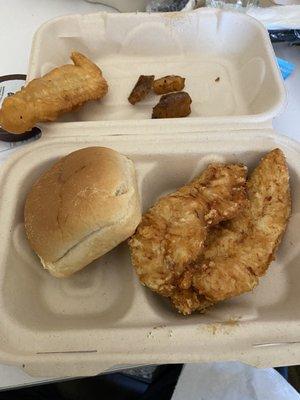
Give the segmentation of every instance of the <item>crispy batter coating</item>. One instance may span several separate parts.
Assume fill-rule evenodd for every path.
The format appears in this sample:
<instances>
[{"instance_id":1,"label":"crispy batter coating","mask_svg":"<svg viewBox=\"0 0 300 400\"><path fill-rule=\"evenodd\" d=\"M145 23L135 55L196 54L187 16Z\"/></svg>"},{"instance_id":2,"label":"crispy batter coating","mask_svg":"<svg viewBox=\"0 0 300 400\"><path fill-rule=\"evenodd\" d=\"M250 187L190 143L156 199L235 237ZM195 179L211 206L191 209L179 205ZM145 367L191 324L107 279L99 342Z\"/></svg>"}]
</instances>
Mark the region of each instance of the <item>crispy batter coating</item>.
<instances>
[{"instance_id":1,"label":"crispy batter coating","mask_svg":"<svg viewBox=\"0 0 300 400\"><path fill-rule=\"evenodd\" d=\"M207 299L191 286L190 288L186 289L181 289L179 288L173 292L170 298L173 305L177 310L179 312L184 315L189 315L193 312L197 311L203 313L205 312L207 308L211 307L215 303L213 303Z\"/></svg>"},{"instance_id":2,"label":"crispy batter coating","mask_svg":"<svg viewBox=\"0 0 300 400\"><path fill-rule=\"evenodd\" d=\"M141 75L135 85L130 94L128 98L128 101L133 105L142 100L149 94L152 88L152 84L154 80L154 75L147 76L145 75Z\"/></svg>"},{"instance_id":3,"label":"crispy batter coating","mask_svg":"<svg viewBox=\"0 0 300 400\"><path fill-rule=\"evenodd\" d=\"M180 76L174 75L170 75L154 80L153 85L153 90L156 94L160 95L183 90L183 89L185 85L185 79Z\"/></svg>"},{"instance_id":4,"label":"crispy batter coating","mask_svg":"<svg viewBox=\"0 0 300 400\"><path fill-rule=\"evenodd\" d=\"M77 52L73 52L70 56L75 65L65 65L54 69L42 77L31 81L20 91L4 100L0 114L0 124L2 128L12 133L19 134L32 129L37 122L54 121L60 115L73 110L90 100L99 100L108 92L108 86L99 67L83 55Z\"/></svg>"},{"instance_id":5,"label":"crispy batter coating","mask_svg":"<svg viewBox=\"0 0 300 400\"><path fill-rule=\"evenodd\" d=\"M246 166L232 164L211 164L202 174L190 183L171 194L160 199L143 217L142 221L137 230L129 242L133 264L141 282L153 290L164 296L177 298L183 290L191 285L192 276L189 266L198 259L206 237L208 227L233 217L238 214L247 202L245 188Z\"/></svg>"},{"instance_id":6,"label":"crispy batter coating","mask_svg":"<svg viewBox=\"0 0 300 400\"><path fill-rule=\"evenodd\" d=\"M241 215L219 227L213 228L208 236L203 261L193 276L192 286L208 300L214 303L252 290L258 283L260 277L265 274L270 264L274 259L276 251L286 228L291 211L291 204L288 169L283 152L279 149L275 149L266 155L252 174L247 184L247 190L249 198L249 206L245 208Z\"/></svg>"},{"instance_id":7,"label":"crispy batter coating","mask_svg":"<svg viewBox=\"0 0 300 400\"><path fill-rule=\"evenodd\" d=\"M192 100L188 93L184 92L177 92L173 93L167 94L161 97L159 103L154 106L152 114L152 119L171 118L179 118L188 116L191 112L191 106Z\"/></svg>"}]
</instances>

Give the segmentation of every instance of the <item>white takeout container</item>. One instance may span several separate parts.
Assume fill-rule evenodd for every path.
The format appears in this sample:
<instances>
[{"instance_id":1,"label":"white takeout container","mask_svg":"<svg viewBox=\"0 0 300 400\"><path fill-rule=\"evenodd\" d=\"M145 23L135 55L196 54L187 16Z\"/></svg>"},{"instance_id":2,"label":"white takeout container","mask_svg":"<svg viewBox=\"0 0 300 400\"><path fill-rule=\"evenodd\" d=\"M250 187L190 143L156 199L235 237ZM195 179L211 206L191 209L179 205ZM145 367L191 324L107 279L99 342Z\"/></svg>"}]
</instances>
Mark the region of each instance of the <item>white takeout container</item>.
<instances>
[{"instance_id":1,"label":"white takeout container","mask_svg":"<svg viewBox=\"0 0 300 400\"><path fill-rule=\"evenodd\" d=\"M68 61L68 53L74 49L84 52L101 66L110 86L110 93L103 102L87 105L79 112L67 116L68 121L43 125L43 137L33 144L28 144L11 157L0 171L0 318L0 362L22 366L30 375L55 377L89 375L124 365L232 360L239 360L258 366L292 365L299 363L300 349L299 267L300 258L298 241L299 229L300 163L300 145L272 131L271 120L279 111L284 101L284 90L266 33L256 21L242 15L214 10L203 10L192 13L157 15L142 14L67 16L47 23L36 34L33 45L28 80ZM76 149L95 145L110 147L127 155L135 162L144 211L158 198L186 183L212 161L241 162L253 168L267 151L279 146L285 152L290 168L293 199L293 213L275 262L254 291L219 304L204 315L198 314L186 317L177 314L164 299L140 285L131 265L127 244L123 244L69 279L56 279L41 268L39 261L30 248L24 233L23 210L25 197L36 178L59 158ZM171 73L184 75L193 101L193 112L190 118L169 120L150 120L151 106L157 100L153 97L134 107L128 104L126 98L138 75L150 73L160 76ZM220 87L216 87L215 77L220 77Z\"/></svg>"},{"instance_id":2,"label":"white takeout container","mask_svg":"<svg viewBox=\"0 0 300 400\"><path fill-rule=\"evenodd\" d=\"M146 10L146 6L149 2L149 0L86 0L86 1L94 3L100 3L112 7L121 12L127 12L144 11Z\"/></svg>"},{"instance_id":3,"label":"white takeout container","mask_svg":"<svg viewBox=\"0 0 300 400\"><path fill-rule=\"evenodd\" d=\"M109 92L101 103L90 103L75 113L66 115L58 122L63 130L62 121L79 123L85 128L95 125L103 127L105 133L111 133L111 128L116 126L120 134L125 122L129 128L148 129L150 133L156 128L173 131L199 131L199 126L208 125L212 126L228 124L232 127L238 125L270 121L281 109L284 103L285 93L268 34L262 25L254 19L242 14L211 9L201 9L186 13L139 13L135 14L101 13L60 17L42 25L34 37L27 79L31 80L44 74L55 67L70 62L70 53L74 50L83 52L100 66L109 84ZM150 120L152 108L158 101L159 97L153 94L134 106L130 105L127 99L139 75L154 75L158 77L170 74L177 74L187 78L185 88L192 98L192 112L188 119L164 120Z\"/></svg>"}]
</instances>

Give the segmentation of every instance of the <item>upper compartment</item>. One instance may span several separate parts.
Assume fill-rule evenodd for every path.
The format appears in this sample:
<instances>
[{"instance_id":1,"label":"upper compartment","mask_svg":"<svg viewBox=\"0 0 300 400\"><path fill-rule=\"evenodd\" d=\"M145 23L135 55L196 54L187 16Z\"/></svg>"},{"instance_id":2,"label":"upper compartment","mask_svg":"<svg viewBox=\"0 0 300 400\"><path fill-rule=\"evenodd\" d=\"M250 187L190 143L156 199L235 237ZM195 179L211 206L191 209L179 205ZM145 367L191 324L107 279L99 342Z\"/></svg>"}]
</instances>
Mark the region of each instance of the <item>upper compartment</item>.
<instances>
[{"instance_id":1,"label":"upper compartment","mask_svg":"<svg viewBox=\"0 0 300 400\"><path fill-rule=\"evenodd\" d=\"M127 120L126 126L136 126L137 120L139 125L163 126L175 124L178 129L180 125L188 132L189 126L205 124L260 122L270 120L278 113L284 102L284 88L276 63L270 41L264 28L255 20L242 14L210 9L203 9L187 13L150 14L146 13L130 14L115 14L99 13L87 15L70 15L53 20L43 25L36 34L33 44L28 74L29 80L42 75L57 66L70 62L69 57L71 51L76 50L84 53L100 66L109 85L109 93L102 102L89 103L78 111L65 116L60 121L70 122L87 121L96 121L99 126ZM152 107L158 102L159 96L151 94L143 101L133 106L126 100L140 74L147 75L154 74L156 78L171 74L177 74L186 78L185 90L189 93L193 101L191 115L183 121L173 120L151 120Z\"/></svg>"}]
</instances>

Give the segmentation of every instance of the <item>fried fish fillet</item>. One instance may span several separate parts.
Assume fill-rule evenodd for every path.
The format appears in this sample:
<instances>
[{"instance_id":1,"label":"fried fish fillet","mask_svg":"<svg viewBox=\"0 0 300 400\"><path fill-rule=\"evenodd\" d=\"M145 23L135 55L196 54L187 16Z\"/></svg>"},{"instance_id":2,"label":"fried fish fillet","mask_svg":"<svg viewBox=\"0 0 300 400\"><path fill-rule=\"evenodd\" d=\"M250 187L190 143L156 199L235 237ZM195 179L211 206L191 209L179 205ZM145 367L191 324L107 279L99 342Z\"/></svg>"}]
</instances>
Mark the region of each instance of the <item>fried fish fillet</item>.
<instances>
[{"instance_id":1,"label":"fried fish fillet","mask_svg":"<svg viewBox=\"0 0 300 400\"><path fill-rule=\"evenodd\" d=\"M202 263L195 267L192 282L193 292L197 292L199 296L199 309L201 309L201 301L205 309L207 302L215 303L252 290L258 283L260 277L265 274L270 264L274 259L276 251L286 228L291 211L291 202L288 169L283 152L279 149L275 149L264 157L252 174L247 184L247 189L249 200L249 204L239 216L221 226L213 228L208 235ZM182 305L186 304L185 298Z\"/></svg>"},{"instance_id":2,"label":"fried fish fillet","mask_svg":"<svg viewBox=\"0 0 300 400\"><path fill-rule=\"evenodd\" d=\"M103 77L100 68L86 57L78 52L73 52L70 56L75 65L64 65L54 69L42 77L31 81L23 88L18 92L4 100L0 114L0 124L2 128L9 132L18 134L32 129L37 122L53 121L62 114L73 110L90 100L99 100L108 92L108 86L106 81Z\"/></svg>"},{"instance_id":3,"label":"fried fish fillet","mask_svg":"<svg viewBox=\"0 0 300 400\"><path fill-rule=\"evenodd\" d=\"M191 284L192 275L189 270L189 266L198 259L206 237L208 227L233 217L238 214L247 202L245 189L246 167L241 165L231 164L211 164L201 175L190 183L171 194L160 199L143 217L138 229L129 242L131 252L132 262L139 278L142 283L160 294L169 297Z\"/></svg>"}]
</instances>

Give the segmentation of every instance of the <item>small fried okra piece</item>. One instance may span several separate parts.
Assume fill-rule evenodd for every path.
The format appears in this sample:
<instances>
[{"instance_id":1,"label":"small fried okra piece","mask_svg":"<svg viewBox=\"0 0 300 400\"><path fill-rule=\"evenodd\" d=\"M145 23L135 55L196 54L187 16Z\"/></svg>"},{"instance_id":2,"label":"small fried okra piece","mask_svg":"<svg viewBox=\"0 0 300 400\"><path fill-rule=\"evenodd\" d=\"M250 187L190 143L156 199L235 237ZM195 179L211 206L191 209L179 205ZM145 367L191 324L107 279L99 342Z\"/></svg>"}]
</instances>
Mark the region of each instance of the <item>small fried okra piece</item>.
<instances>
[{"instance_id":1,"label":"small fried okra piece","mask_svg":"<svg viewBox=\"0 0 300 400\"><path fill-rule=\"evenodd\" d=\"M154 75L147 76L143 75L141 75L135 85L133 89L128 98L128 101L133 105L138 102L144 99L151 90L154 79Z\"/></svg>"},{"instance_id":2,"label":"small fried okra piece","mask_svg":"<svg viewBox=\"0 0 300 400\"><path fill-rule=\"evenodd\" d=\"M188 116L191 112L191 106L192 101L188 93L184 92L177 92L164 95L160 98L159 103L153 108L152 117L153 119L160 118L177 118L184 117Z\"/></svg>"},{"instance_id":3,"label":"small fried okra piece","mask_svg":"<svg viewBox=\"0 0 300 400\"><path fill-rule=\"evenodd\" d=\"M180 91L184 88L185 84L185 79L180 76L174 75L169 75L153 81L153 89L156 94L167 94L167 93Z\"/></svg>"}]
</instances>

